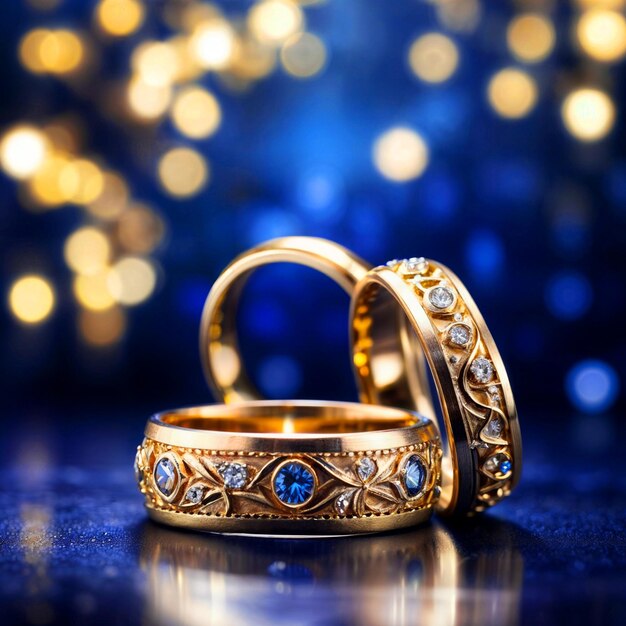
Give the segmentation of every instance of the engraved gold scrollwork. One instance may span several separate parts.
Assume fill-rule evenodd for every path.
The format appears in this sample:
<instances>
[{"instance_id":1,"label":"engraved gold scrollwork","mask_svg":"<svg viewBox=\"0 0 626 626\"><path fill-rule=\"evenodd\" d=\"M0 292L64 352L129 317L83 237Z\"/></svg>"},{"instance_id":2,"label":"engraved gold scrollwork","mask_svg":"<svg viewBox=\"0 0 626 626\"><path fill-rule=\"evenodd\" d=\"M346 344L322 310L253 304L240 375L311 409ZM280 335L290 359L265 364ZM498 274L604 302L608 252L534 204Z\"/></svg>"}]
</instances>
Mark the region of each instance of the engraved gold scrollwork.
<instances>
[{"instance_id":1,"label":"engraved gold scrollwork","mask_svg":"<svg viewBox=\"0 0 626 626\"><path fill-rule=\"evenodd\" d=\"M462 408L469 441L478 456L479 484L474 510L479 511L491 506L511 491L511 455L508 450L512 437L502 395L501 382L496 369L491 360L488 347L482 337L479 327L452 281L441 268L431 261L422 260L415 272L401 260L388 266L399 274L410 284L438 335L452 377L459 402ZM470 329L470 337L466 344L458 345L449 339L450 328L460 323ZM450 290L452 303L448 306L439 308L432 303L430 296L438 286ZM484 358L492 368L489 380L481 380L472 374L471 367L476 359Z\"/></svg>"},{"instance_id":2,"label":"engraved gold scrollwork","mask_svg":"<svg viewBox=\"0 0 626 626\"><path fill-rule=\"evenodd\" d=\"M136 468L139 485L147 500L148 505L160 509L207 516L306 518L325 518L375 516L390 515L424 508L433 504L438 494L440 475L441 441L437 439L392 450L369 451L361 453L280 454L276 453L250 453L240 454L224 451L212 451L174 447L146 438L137 451ZM272 477L276 469L287 460L298 461L310 467L315 475L316 488L312 497L299 508L287 507L277 498L272 485ZM176 498L168 500L160 492L153 479L154 466L165 455L174 459L178 472ZM423 488L416 498L408 496L403 480L403 468L407 457L417 454L422 463L426 474ZM223 468L238 463L239 479L235 487L225 482ZM359 460L370 458L374 465L371 473L359 472Z\"/></svg>"}]
</instances>

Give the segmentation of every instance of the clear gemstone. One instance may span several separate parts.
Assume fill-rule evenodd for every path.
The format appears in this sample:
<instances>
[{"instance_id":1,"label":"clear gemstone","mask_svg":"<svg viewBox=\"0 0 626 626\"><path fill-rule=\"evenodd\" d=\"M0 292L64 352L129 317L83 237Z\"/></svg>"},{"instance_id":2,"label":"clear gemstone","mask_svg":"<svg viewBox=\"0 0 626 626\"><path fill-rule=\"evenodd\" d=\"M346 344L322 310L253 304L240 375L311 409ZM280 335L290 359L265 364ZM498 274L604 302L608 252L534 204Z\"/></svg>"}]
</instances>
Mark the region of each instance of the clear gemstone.
<instances>
[{"instance_id":1,"label":"clear gemstone","mask_svg":"<svg viewBox=\"0 0 626 626\"><path fill-rule=\"evenodd\" d=\"M461 322L463 319L463 315L460 313L456 313L454 316L454 320L458 322Z\"/></svg>"},{"instance_id":2,"label":"clear gemstone","mask_svg":"<svg viewBox=\"0 0 626 626\"><path fill-rule=\"evenodd\" d=\"M393 259L388 261L387 260L386 266L391 268L395 268L398 265L404 261L397 259Z\"/></svg>"},{"instance_id":3,"label":"clear gemstone","mask_svg":"<svg viewBox=\"0 0 626 626\"><path fill-rule=\"evenodd\" d=\"M248 474L246 465L235 462L225 462L218 467L218 471L224 481L225 486L230 489L238 489L243 487L247 483Z\"/></svg>"},{"instance_id":4,"label":"clear gemstone","mask_svg":"<svg viewBox=\"0 0 626 626\"><path fill-rule=\"evenodd\" d=\"M172 495L177 487L178 479L178 473L174 463L170 458L164 457L159 460L155 466L154 475L155 483L157 488L164 496L168 497Z\"/></svg>"},{"instance_id":5,"label":"clear gemstone","mask_svg":"<svg viewBox=\"0 0 626 626\"><path fill-rule=\"evenodd\" d=\"M438 309L448 309L454 302L454 293L448 287L440 286L431 290L428 295L428 299L432 306Z\"/></svg>"},{"instance_id":6,"label":"clear gemstone","mask_svg":"<svg viewBox=\"0 0 626 626\"><path fill-rule=\"evenodd\" d=\"M408 495L412 498L418 495L422 490L424 486L427 472L423 462L418 455L413 455L406 461L403 472L403 482Z\"/></svg>"},{"instance_id":7,"label":"clear gemstone","mask_svg":"<svg viewBox=\"0 0 626 626\"><path fill-rule=\"evenodd\" d=\"M488 392L491 394L497 394L498 392L498 388L496 385L492 385L488 387Z\"/></svg>"},{"instance_id":8,"label":"clear gemstone","mask_svg":"<svg viewBox=\"0 0 626 626\"><path fill-rule=\"evenodd\" d=\"M336 512L340 515L345 515L350 505L352 494L349 492L343 492L336 498L335 503L335 508Z\"/></svg>"},{"instance_id":9,"label":"clear gemstone","mask_svg":"<svg viewBox=\"0 0 626 626\"><path fill-rule=\"evenodd\" d=\"M428 268L428 263L424 257L414 257L404 260L402 268L403 273L407 274L411 274L422 273Z\"/></svg>"},{"instance_id":10,"label":"clear gemstone","mask_svg":"<svg viewBox=\"0 0 626 626\"><path fill-rule=\"evenodd\" d=\"M489 422L485 428L484 432L488 436L494 438L499 438L503 431L503 424L502 420L498 417L493 417Z\"/></svg>"},{"instance_id":11,"label":"clear gemstone","mask_svg":"<svg viewBox=\"0 0 626 626\"><path fill-rule=\"evenodd\" d=\"M492 362L483 357L479 357L473 361L470 367L471 372L476 381L480 383L487 383L492 380L494 373L494 368Z\"/></svg>"},{"instance_id":12,"label":"clear gemstone","mask_svg":"<svg viewBox=\"0 0 626 626\"><path fill-rule=\"evenodd\" d=\"M450 362L450 363L454 364L458 363L459 360L457 356L451 356L449 360Z\"/></svg>"},{"instance_id":13,"label":"clear gemstone","mask_svg":"<svg viewBox=\"0 0 626 626\"><path fill-rule=\"evenodd\" d=\"M497 478L504 478L508 476L512 468L512 461L504 454L498 453L485 460L484 468L491 473Z\"/></svg>"},{"instance_id":14,"label":"clear gemstone","mask_svg":"<svg viewBox=\"0 0 626 626\"><path fill-rule=\"evenodd\" d=\"M470 341L471 337L471 331L469 327L463 324L456 324L449 328L448 334L450 342L456 345L465 346Z\"/></svg>"},{"instance_id":15,"label":"clear gemstone","mask_svg":"<svg viewBox=\"0 0 626 626\"><path fill-rule=\"evenodd\" d=\"M284 463L277 473L273 481L273 486L274 492L279 500L286 504L294 506L299 506L305 503L312 498L315 485L314 477L311 471L303 464L297 461Z\"/></svg>"},{"instance_id":16,"label":"clear gemstone","mask_svg":"<svg viewBox=\"0 0 626 626\"><path fill-rule=\"evenodd\" d=\"M187 491L185 496L186 500L194 504L197 504L201 502L203 496L204 490L201 486L195 485L190 487Z\"/></svg>"},{"instance_id":17,"label":"clear gemstone","mask_svg":"<svg viewBox=\"0 0 626 626\"><path fill-rule=\"evenodd\" d=\"M357 473L360 479L365 482L373 475L376 470L376 463L369 457L363 457L357 461L356 466Z\"/></svg>"}]
</instances>

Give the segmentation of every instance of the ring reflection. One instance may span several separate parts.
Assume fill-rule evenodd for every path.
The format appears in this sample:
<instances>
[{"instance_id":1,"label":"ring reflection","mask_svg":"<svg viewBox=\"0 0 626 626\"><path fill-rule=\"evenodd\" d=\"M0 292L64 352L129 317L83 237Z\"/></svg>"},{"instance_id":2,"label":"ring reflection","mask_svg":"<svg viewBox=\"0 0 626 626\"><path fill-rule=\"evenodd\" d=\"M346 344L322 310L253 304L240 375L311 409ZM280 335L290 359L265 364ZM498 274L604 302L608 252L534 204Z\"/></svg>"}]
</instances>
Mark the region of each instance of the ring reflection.
<instances>
[{"instance_id":1,"label":"ring reflection","mask_svg":"<svg viewBox=\"0 0 626 626\"><path fill-rule=\"evenodd\" d=\"M140 560L147 580L145 622L149 624L166 624L232 626L253 623L257 626L282 624L315 625L390 625L429 624L438 626L518 624L524 560L512 544L506 524L489 520L489 531L481 533L480 546L466 546L463 538L438 525L398 533L357 537L298 539L187 533L145 523Z\"/></svg>"}]
</instances>

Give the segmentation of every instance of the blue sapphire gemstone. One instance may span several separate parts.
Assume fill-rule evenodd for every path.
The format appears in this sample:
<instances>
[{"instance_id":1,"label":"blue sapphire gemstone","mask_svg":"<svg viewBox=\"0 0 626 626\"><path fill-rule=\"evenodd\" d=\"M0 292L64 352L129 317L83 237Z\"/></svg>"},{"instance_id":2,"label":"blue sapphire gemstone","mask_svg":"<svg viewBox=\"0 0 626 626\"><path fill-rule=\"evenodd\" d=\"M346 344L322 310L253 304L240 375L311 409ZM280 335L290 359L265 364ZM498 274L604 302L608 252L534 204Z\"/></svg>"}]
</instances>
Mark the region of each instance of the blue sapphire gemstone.
<instances>
[{"instance_id":1,"label":"blue sapphire gemstone","mask_svg":"<svg viewBox=\"0 0 626 626\"><path fill-rule=\"evenodd\" d=\"M167 497L171 496L177 488L178 480L178 472L174 463L170 458L164 457L159 460L156 465L154 471L154 478L156 486L161 493Z\"/></svg>"},{"instance_id":2,"label":"blue sapphire gemstone","mask_svg":"<svg viewBox=\"0 0 626 626\"><path fill-rule=\"evenodd\" d=\"M511 471L512 467L512 464L510 460L504 460L500 462L499 466L499 470L501 474L507 474Z\"/></svg>"},{"instance_id":3,"label":"blue sapphire gemstone","mask_svg":"<svg viewBox=\"0 0 626 626\"><path fill-rule=\"evenodd\" d=\"M315 484L314 476L307 466L297 461L293 461L284 464L278 471L275 476L273 483L273 488L276 495L280 501L288 505L297 506L304 504L312 497Z\"/></svg>"},{"instance_id":4,"label":"blue sapphire gemstone","mask_svg":"<svg viewBox=\"0 0 626 626\"><path fill-rule=\"evenodd\" d=\"M403 480L406 491L409 497L416 497L422 490L426 480L427 472L423 462L418 455L412 455L405 463L403 475Z\"/></svg>"}]
</instances>

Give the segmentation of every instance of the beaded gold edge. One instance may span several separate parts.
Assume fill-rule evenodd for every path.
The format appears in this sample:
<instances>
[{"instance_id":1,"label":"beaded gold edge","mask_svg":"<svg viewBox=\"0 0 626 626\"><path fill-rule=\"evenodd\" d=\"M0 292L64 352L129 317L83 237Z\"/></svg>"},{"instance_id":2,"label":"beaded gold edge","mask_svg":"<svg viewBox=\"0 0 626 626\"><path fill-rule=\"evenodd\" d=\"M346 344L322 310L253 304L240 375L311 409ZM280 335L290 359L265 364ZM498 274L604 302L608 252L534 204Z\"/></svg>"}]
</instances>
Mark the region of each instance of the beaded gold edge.
<instances>
[{"instance_id":1,"label":"beaded gold edge","mask_svg":"<svg viewBox=\"0 0 626 626\"><path fill-rule=\"evenodd\" d=\"M479 326L451 280L440 266L430 260L415 258L390 261L387 266L403 278L412 288L439 339L461 408L470 446L478 455L478 488L476 498L471 508L474 512L479 512L493 505L511 492L513 480L513 460L510 448L513 440L506 405L503 400L502 383L490 353L490 349L482 337Z\"/></svg>"},{"instance_id":2,"label":"beaded gold edge","mask_svg":"<svg viewBox=\"0 0 626 626\"><path fill-rule=\"evenodd\" d=\"M239 452L182 448L165 444L146 438L138 448L135 463L136 479L149 507L191 515L214 517L289 519L344 519L390 515L419 510L433 505L440 494L441 442L439 438L395 449L342 453L285 453ZM277 472L288 463L294 463L312 473L314 486L309 497L300 504L282 502L275 486ZM409 467L414 468L420 464L424 472L423 481L417 492L407 473Z\"/></svg>"}]
</instances>

